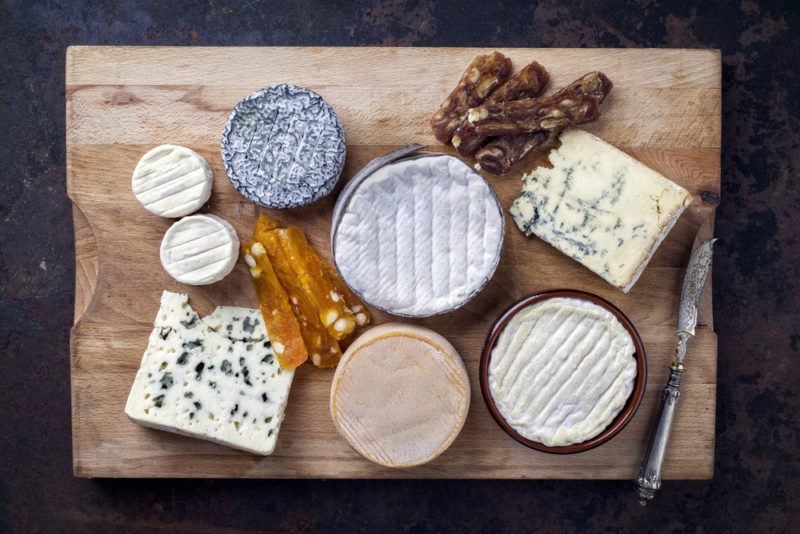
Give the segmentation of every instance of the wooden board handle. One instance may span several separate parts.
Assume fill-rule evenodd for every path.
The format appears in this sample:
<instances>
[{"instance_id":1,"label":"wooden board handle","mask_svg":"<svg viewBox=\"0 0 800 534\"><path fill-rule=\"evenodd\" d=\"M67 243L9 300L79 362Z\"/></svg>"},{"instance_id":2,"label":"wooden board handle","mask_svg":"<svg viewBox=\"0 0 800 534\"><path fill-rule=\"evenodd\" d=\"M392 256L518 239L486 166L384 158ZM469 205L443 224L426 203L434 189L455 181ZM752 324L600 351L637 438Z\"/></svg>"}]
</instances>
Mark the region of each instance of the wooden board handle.
<instances>
[{"instance_id":1,"label":"wooden board handle","mask_svg":"<svg viewBox=\"0 0 800 534\"><path fill-rule=\"evenodd\" d=\"M72 208L75 237L75 291L74 326L79 322L87 310L94 296L97 285L99 271L96 239L93 231L88 221L78 205L73 202Z\"/></svg>"}]
</instances>

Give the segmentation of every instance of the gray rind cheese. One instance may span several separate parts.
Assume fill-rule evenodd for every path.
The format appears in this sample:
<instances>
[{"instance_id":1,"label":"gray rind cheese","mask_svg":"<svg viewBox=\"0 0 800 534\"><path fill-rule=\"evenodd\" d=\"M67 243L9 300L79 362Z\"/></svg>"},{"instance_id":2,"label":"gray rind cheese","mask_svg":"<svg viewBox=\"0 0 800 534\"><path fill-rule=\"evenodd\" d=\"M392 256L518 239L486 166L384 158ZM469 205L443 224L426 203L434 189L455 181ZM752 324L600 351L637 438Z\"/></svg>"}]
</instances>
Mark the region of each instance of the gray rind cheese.
<instances>
[{"instance_id":1,"label":"gray rind cheese","mask_svg":"<svg viewBox=\"0 0 800 534\"><path fill-rule=\"evenodd\" d=\"M500 206L492 190L483 177L457 158L445 154L403 160L382 167L366 178L350 194L334 229L333 246L335 263L344 280L365 302L395 315L421 317L447 312L467 303L486 283L498 264L503 241L504 223Z\"/></svg>"},{"instance_id":2,"label":"gray rind cheese","mask_svg":"<svg viewBox=\"0 0 800 534\"><path fill-rule=\"evenodd\" d=\"M151 335L126 403L125 413L133 421L141 425L202 439L261 455L271 454L275 446L293 378L294 372L281 369L276 359L258 310L239 308L219 309L212 314L208 323L190 307L187 295L164 291Z\"/></svg>"},{"instance_id":3,"label":"gray rind cheese","mask_svg":"<svg viewBox=\"0 0 800 534\"><path fill-rule=\"evenodd\" d=\"M609 426L622 409L633 391L637 370L633 340L627 330L611 312L589 301L572 298L551 298L531 305L516 313L500 334L490 356L488 372L489 389L498 410L508 424L523 437L550 446L563 446L583 442L596 436Z\"/></svg>"},{"instance_id":4,"label":"gray rind cheese","mask_svg":"<svg viewBox=\"0 0 800 534\"><path fill-rule=\"evenodd\" d=\"M233 226L219 217L209 214L198 214L183 218L172 225L163 237L160 249L160 257L163 268L177 281L192 285L205 285L220 281L231 272L238 258L240 242Z\"/></svg>"},{"instance_id":5,"label":"gray rind cheese","mask_svg":"<svg viewBox=\"0 0 800 534\"><path fill-rule=\"evenodd\" d=\"M535 235L585 266L625 293L632 288L660 244L692 200L689 192L615 147L585 131L572 129L560 134L560 148L550 151L549 158L553 168L539 167L524 177L521 195L511 206L510 212L519 228L527 235Z\"/></svg>"},{"instance_id":6,"label":"gray rind cheese","mask_svg":"<svg viewBox=\"0 0 800 534\"><path fill-rule=\"evenodd\" d=\"M289 208L312 203L331 192L339 179L344 165L346 147L344 132L334 111L318 94L292 84L281 84L256 91L237 104L230 116L224 130L221 143L222 157L227 174L237 191L252 201L270 208Z\"/></svg>"},{"instance_id":7,"label":"gray rind cheese","mask_svg":"<svg viewBox=\"0 0 800 534\"><path fill-rule=\"evenodd\" d=\"M141 158L134 170L132 177L132 188L135 195L144 208L156 215L171 218L181 217L195 212L207 202L211 194L213 182L213 173L207 161L197 153L186 147L171 145L161 145L150 150Z\"/></svg>"}]
</instances>

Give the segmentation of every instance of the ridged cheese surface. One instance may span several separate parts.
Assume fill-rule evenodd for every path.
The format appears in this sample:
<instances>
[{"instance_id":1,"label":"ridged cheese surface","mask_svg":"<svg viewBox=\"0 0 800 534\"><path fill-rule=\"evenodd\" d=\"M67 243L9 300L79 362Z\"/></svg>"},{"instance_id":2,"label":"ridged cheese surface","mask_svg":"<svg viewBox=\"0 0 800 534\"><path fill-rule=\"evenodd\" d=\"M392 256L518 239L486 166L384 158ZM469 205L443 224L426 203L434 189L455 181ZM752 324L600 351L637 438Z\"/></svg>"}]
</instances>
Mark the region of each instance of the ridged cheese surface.
<instances>
[{"instance_id":1,"label":"ridged cheese surface","mask_svg":"<svg viewBox=\"0 0 800 534\"><path fill-rule=\"evenodd\" d=\"M147 152L137 164L132 177L132 188L135 195L144 208L152 213L163 217L176 218L191 214L204 205L210 197L213 183L213 172L204 158L192 150L184 147L172 145L161 145Z\"/></svg>"},{"instance_id":2,"label":"ridged cheese surface","mask_svg":"<svg viewBox=\"0 0 800 534\"><path fill-rule=\"evenodd\" d=\"M451 156L436 156L405 160L381 168L363 181L349 198L334 236L334 258L343 278L365 301L391 313L409 316L433 315L456 308L471 298L492 275L498 262L503 238L503 218L498 202L485 180L465 163Z\"/></svg>"},{"instance_id":3,"label":"ridged cheese surface","mask_svg":"<svg viewBox=\"0 0 800 534\"><path fill-rule=\"evenodd\" d=\"M630 335L613 314L598 305L581 299L567 298L553 298L533 304L517 313L501 333L492 352L489 364L488 379L491 394L499 411L510 426L525 438L550 446L561 446L583 442L600 434L622 410L633 389L637 370L634 345Z\"/></svg>"},{"instance_id":4,"label":"ridged cheese surface","mask_svg":"<svg viewBox=\"0 0 800 534\"><path fill-rule=\"evenodd\" d=\"M235 265L239 252L239 241L234 228L226 221L216 216L207 214L199 214L183 218L171 226L162 240L160 252L162 266L174 278L180 282L192 285L204 285L216 282L228 275Z\"/></svg>"}]
</instances>

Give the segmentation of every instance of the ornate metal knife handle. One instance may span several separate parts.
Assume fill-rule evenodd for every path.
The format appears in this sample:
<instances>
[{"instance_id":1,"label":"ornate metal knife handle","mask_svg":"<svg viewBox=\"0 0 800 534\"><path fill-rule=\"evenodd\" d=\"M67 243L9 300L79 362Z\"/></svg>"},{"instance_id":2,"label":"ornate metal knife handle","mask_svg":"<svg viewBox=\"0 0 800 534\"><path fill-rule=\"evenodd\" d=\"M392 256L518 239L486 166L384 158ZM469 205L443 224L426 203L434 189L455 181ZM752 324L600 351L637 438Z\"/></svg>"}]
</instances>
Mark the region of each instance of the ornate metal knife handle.
<instances>
[{"instance_id":1,"label":"ornate metal knife handle","mask_svg":"<svg viewBox=\"0 0 800 534\"><path fill-rule=\"evenodd\" d=\"M715 239L710 239L699 245L690 258L683 284L678 316L678 329L676 334L679 339L675 352L675 359L670 368L670 374L663 392L657 419L640 472L636 480L640 505L645 506L654 498L655 492L661 486L661 472L674 414L680 393L680 386L685 370L683 363L686 355L688 339L694 336L698 318L698 309L703 290L710 271L712 259L712 249Z\"/></svg>"},{"instance_id":2,"label":"ornate metal knife handle","mask_svg":"<svg viewBox=\"0 0 800 534\"><path fill-rule=\"evenodd\" d=\"M685 371L683 364L675 362L671 367L668 380L663 392L658 417L641 470L637 479L639 503L644 507L654 498L655 492L661 486L661 470L666 449L675 409L680 393L680 385ZM685 334L681 339L677 352L681 350L685 351L686 338Z\"/></svg>"}]
</instances>

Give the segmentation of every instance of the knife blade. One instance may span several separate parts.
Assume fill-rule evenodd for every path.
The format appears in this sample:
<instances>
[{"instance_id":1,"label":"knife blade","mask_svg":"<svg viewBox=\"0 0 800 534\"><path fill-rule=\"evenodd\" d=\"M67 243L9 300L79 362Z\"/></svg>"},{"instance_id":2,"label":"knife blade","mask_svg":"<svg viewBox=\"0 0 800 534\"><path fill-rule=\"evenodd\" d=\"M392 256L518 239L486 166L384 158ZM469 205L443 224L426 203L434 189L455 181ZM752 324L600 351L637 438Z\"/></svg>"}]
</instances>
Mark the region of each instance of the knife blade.
<instances>
[{"instance_id":1,"label":"knife blade","mask_svg":"<svg viewBox=\"0 0 800 534\"><path fill-rule=\"evenodd\" d=\"M683 363L686 355L688 340L695 335L700 301L711 269L714 243L717 239L710 239L701 243L691 255L684 279L678 312L677 331L678 342L675 353L675 359L670 368L670 374L663 392L658 416L640 472L636 480L638 497L641 505L645 506L654 498L655 492L661 485L661 471L675 409L680 393L680 386L685 369Z\"/></svg>"}]
</instances>

